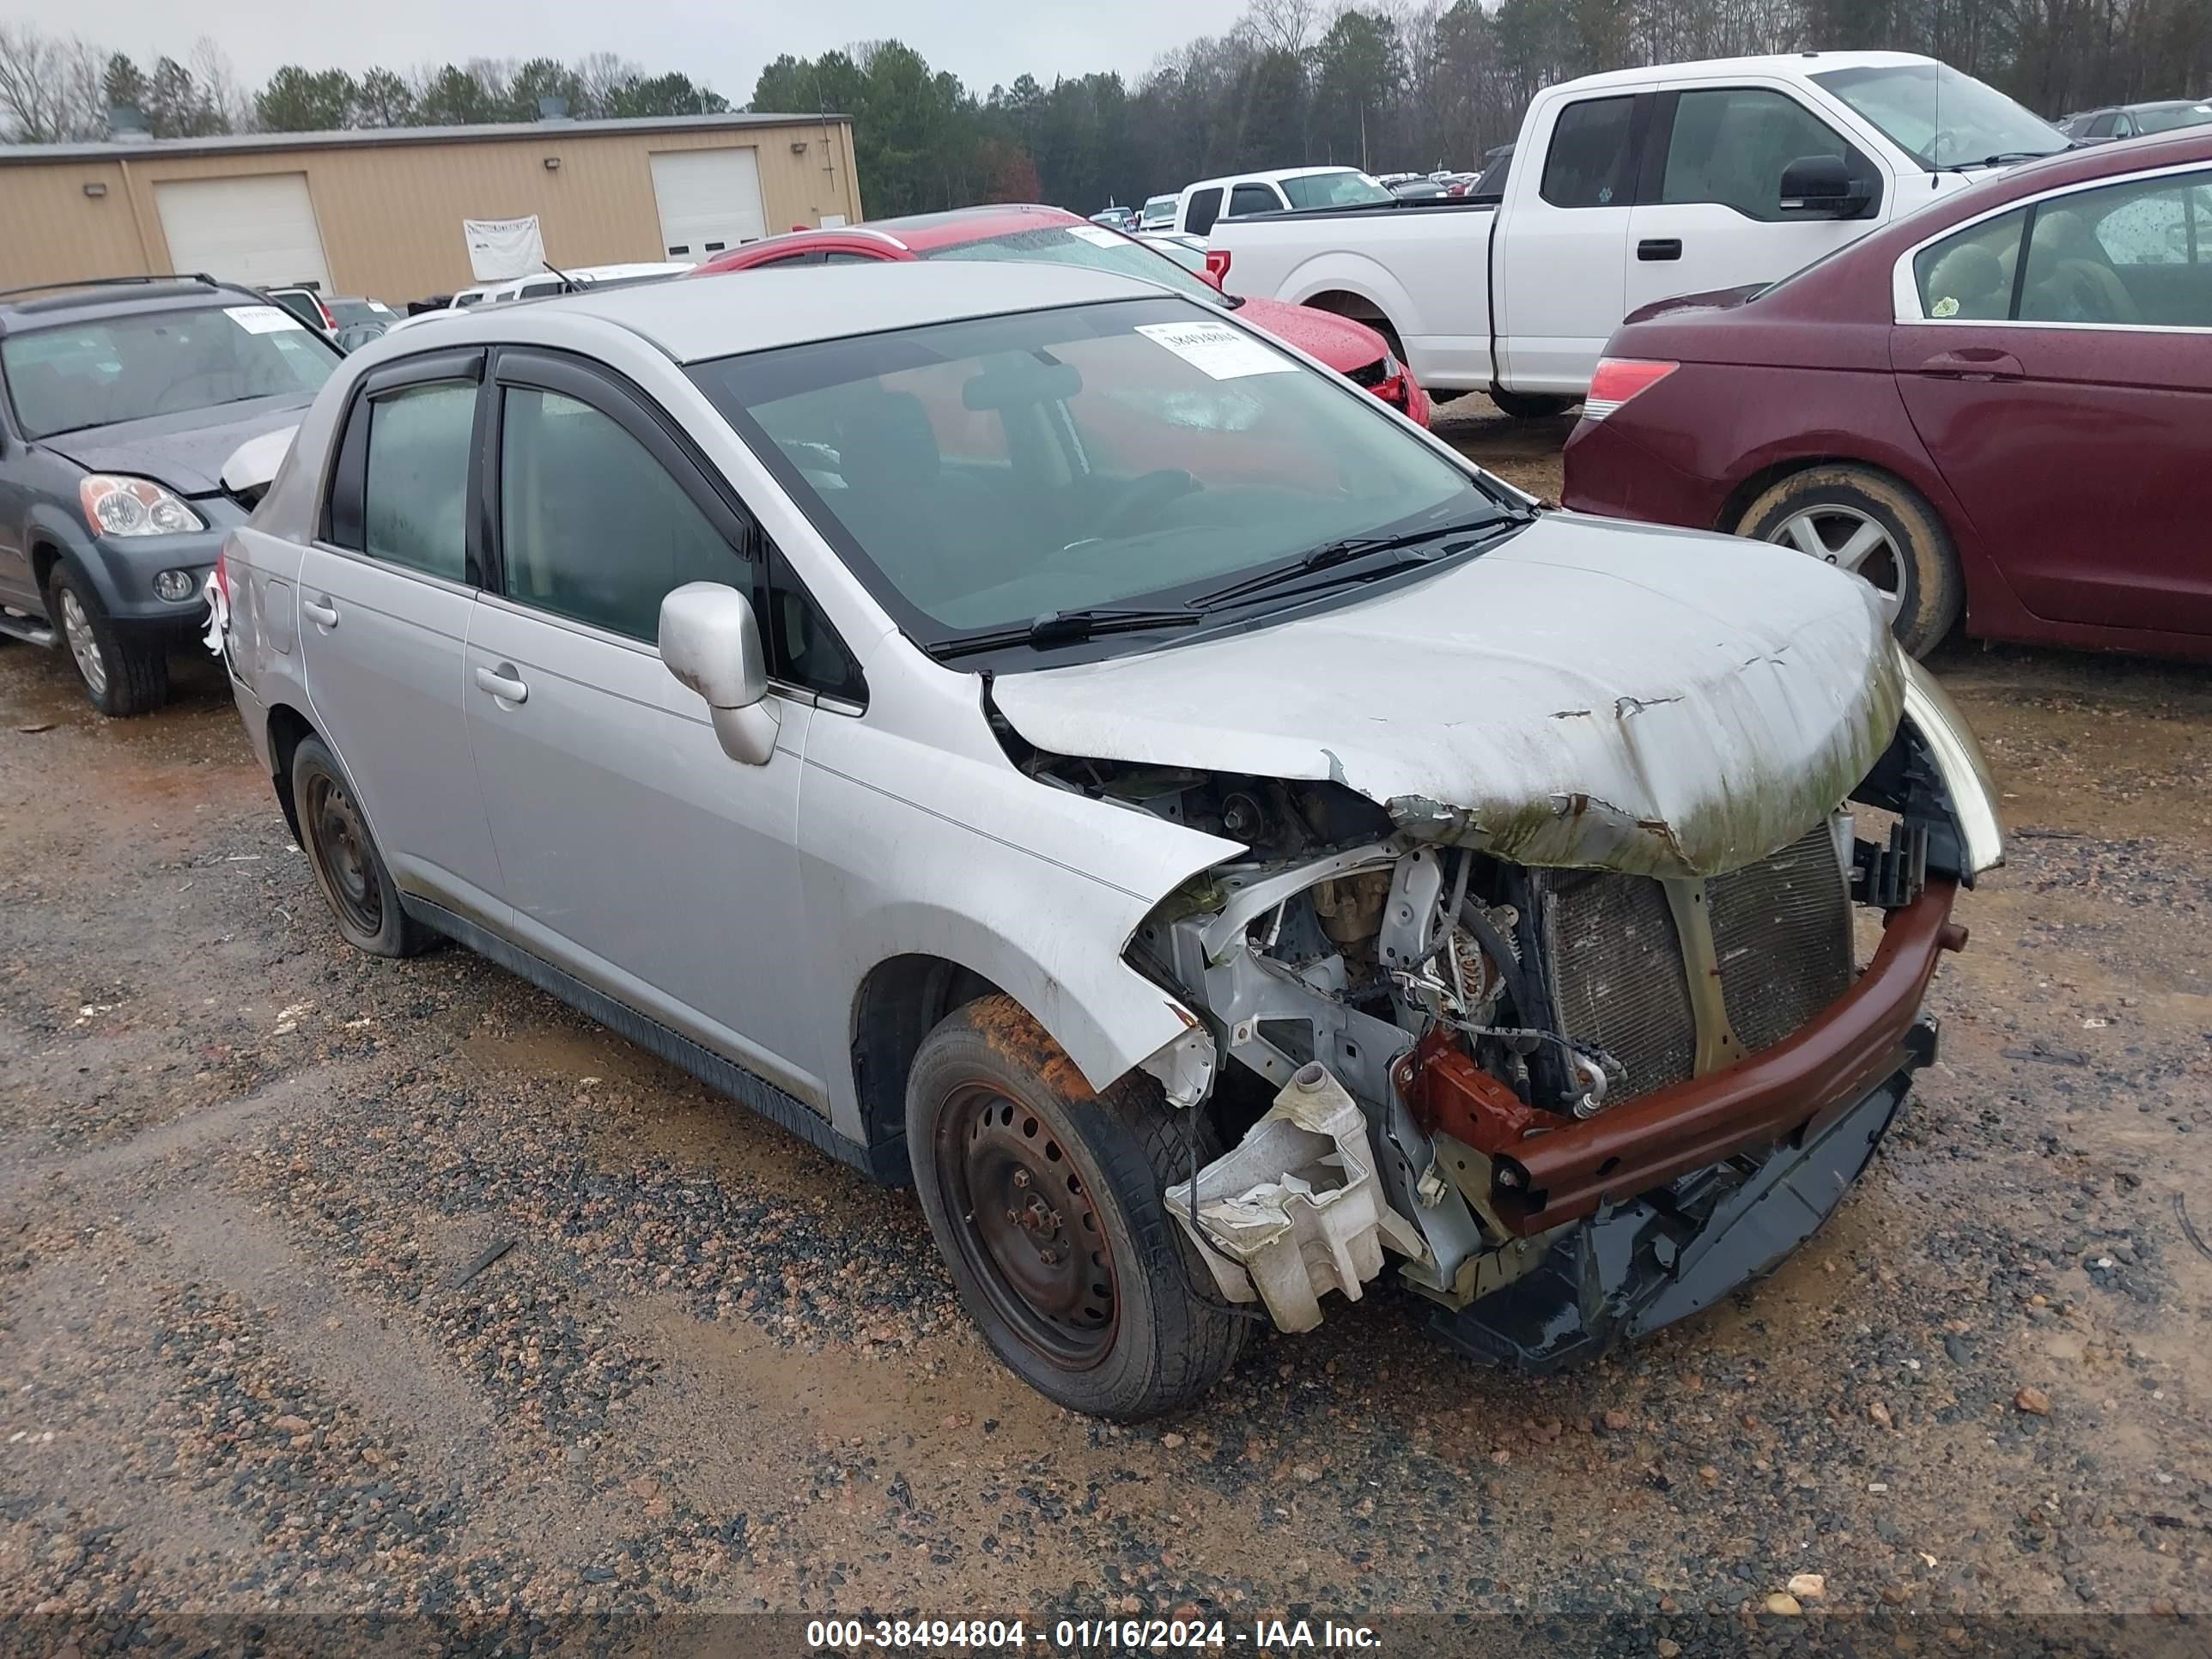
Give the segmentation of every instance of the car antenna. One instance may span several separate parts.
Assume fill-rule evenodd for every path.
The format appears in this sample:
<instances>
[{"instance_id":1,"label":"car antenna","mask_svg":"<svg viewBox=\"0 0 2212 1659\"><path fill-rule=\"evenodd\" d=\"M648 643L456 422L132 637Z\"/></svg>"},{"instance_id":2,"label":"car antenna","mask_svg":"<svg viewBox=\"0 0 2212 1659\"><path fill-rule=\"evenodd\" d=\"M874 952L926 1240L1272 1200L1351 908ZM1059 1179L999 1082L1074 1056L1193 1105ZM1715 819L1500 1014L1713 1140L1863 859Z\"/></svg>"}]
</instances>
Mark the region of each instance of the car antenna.
<instances>
[{"instance_id":1,"label":"car antenna","mask_svg":"<svg viewBox=\"0 0 2212 1659\"><path fill-rule=\"evenodd\" d=\"M544 268L560 278L564 285L564 292L581 292L582 285L578 280L560 269L552 265L550 261L541 260Z\"/></svg>"},{"instance_id":2,"label":"car antenna","mask_svg":"<svg viewBox=\"0 0 2212 1659\"><path fill-rule=\"evenodd\" d=\"M1940 107L1942 80L1942 71L1939 64L1934 76L1932 100L1934 122L1929 153L1929 176L1931 192L1938 187L1939 180L1938 162L1942 131Z\"/></svg>"}]
</instances>

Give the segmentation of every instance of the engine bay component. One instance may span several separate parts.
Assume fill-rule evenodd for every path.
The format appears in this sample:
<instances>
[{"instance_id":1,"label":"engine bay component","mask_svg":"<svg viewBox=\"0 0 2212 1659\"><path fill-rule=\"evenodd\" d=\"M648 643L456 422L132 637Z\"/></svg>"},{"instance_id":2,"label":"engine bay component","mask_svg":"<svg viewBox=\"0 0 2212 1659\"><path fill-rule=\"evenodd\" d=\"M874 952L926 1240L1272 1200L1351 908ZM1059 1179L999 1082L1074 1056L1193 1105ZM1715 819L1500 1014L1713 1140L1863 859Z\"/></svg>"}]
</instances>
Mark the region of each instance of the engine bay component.
<instances>
[{"instance_id":1,"label":"engine bay component","mask_svg":"<svg viewBox=\"0 0 2212 1659\"><path fill-rule=\"evenodd\" d=\"M1428 1132L1446 1133L1488 1156L1500 1155L1529 1133L1568 1127L1569 1120L1525 1103L1506 1085L1473 1062L1448 1030L1432 1030L1397 1066L1394 1079L1408 1097L1416 1121Z\"/></svg>"},{"instance_id":2,"label":"engine bay component","mask_svg":"<svg viewBox=\"0 0 2212 1659\"><path fill-rule=\"evenodd\" d=\"M1413 1257L1426 1255L1419 1231L1390 1208L1376 1173L1365 1115L1327 1067L1316 1061L1302 1066L1235 1148L1167 1193L1170 1212L1191 1235L1224 1294L1237 1302L1261 1301L1279 1328L1290 1333L1311 1329L1322 1322L1319 1297L1334 1289L1358 1301L1364 1282L1382 1272L1384 1246Z\"/></svg>"}]
</instances>

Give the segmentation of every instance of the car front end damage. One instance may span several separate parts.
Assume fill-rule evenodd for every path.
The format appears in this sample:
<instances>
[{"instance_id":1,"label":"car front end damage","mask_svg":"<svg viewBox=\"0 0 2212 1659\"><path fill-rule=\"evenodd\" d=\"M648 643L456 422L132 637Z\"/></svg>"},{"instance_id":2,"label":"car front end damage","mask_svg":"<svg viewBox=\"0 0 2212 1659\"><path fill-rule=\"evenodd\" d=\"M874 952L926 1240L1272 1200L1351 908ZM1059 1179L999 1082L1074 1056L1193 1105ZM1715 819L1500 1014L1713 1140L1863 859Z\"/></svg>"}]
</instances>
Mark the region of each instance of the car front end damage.
<instances>
[{"instance_id":1,"label":"car front end damage","mask_svg":"<svg viewBox=\"0 0 2212 1659\"><path fill-rule=\"evenodd\" d=\"M1681 826L1598 811L1570 792L1479 813L1425 799L1375 800L1335 780L1292 781L1031 754L1034 775L1245 843L1249 855L1195 877L1154 909L1129 943L1129 960L1199 1014L1200 1024L1146 1064L1178 1107L1213 1112L1231 1150L1168 1193L1174 1211L1228 1298L1261 1305L1285 1329L1310 1328L1332 1290L1356 1298L1393 1257L1401 1279L1435 1304L1436 1331L1473 1357L1540 1371L1593 1354L1692 1313L1768 1271L1821 1224L1867 1163L1936 1041L1920 1005L1941 955L1966 942L1951 914L1957 892L2002 859L1993 792L1977 744L1931 678L1890 652L1844 720L1859 734L1831 757L1850 769L1810 786L1826 798L1755 858L1728 860ZM1803 778L1779 793L1810 801Z\"/></svg>"}]
</instances>

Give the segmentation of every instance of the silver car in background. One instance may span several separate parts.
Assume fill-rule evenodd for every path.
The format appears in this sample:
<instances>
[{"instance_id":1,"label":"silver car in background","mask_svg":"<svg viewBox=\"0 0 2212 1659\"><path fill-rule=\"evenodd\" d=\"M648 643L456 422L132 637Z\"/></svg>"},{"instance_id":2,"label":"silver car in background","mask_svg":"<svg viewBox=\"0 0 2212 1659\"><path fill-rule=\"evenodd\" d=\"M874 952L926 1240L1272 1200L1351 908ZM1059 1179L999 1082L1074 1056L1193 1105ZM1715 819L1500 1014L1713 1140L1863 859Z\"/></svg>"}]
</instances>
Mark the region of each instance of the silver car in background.
<instances>
[{"instance_id":1,"label":"silver car in background","mask_svg":"<svg viewBox=\"0 0 2212 1659\"><path fill-rule=\"evenodd\" d=\"M1939 952L1963 944L1952 902L2002 850L1979 750L1935 686L1894 650L1871 588L1782 549L1543 512L1333 374L1207 307L1102 272L1030 265L901 264L760 272L744 288L686 283L504 308L387 337L344 362L220 570L217 635L246 725L347 940L385 956L458 939L884 1181L912 1180L964 1304L1001 1358L1056 1401L1131 1418L1197 1399L1261 1322L1303 1330L1394 1264L1462 1351L1540 1370L1643 1334L1765 1270L1817 1226L1871 1155L1934 1040L1918 1007ZM1855 960L1852 915L1882 913L1881 949Z\"/></svg>"}]
</instances>

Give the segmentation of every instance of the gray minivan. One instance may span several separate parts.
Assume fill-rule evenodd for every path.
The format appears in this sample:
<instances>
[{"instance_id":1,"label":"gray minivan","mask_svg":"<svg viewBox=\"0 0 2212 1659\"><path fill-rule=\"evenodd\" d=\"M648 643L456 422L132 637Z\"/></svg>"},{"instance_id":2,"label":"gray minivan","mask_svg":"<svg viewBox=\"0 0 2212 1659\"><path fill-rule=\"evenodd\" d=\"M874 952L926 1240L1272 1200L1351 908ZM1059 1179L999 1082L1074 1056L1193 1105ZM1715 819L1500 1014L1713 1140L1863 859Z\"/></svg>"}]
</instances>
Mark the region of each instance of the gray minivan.
<instances>
[{"instance_id":1,"label":"gray minivan","mask_svg":"<svg viewBox=\"0 0 2212 1659\"><path fill-rule=\"evenodd\" d=\"M1838 1205L1935 1049L1920 1005L1961 891L2002 855L1992 794L1974 741L1934 683L1897 651L1872 588L1783 548L1546 512L1340 377L1215 308L1102 270L919 262L757 272L744 289L699 281L492 309L369 345L325 386L261 507L228 539L216 597L238 709L346 939L392 957L453 939L486 955L884 1182L912 1182L963 1304L1005 1363L1066 1407L1134 1418L1199 1398L1259 1324L1303 1331L1388 1272L1430 1303L1437 1334L1481 1359L1545 1370L1678 1320L1772 1267ZM1881 916L1881 945L1861 961L1852 918Z\"/></svg>"}]
</instances>

